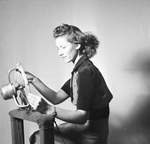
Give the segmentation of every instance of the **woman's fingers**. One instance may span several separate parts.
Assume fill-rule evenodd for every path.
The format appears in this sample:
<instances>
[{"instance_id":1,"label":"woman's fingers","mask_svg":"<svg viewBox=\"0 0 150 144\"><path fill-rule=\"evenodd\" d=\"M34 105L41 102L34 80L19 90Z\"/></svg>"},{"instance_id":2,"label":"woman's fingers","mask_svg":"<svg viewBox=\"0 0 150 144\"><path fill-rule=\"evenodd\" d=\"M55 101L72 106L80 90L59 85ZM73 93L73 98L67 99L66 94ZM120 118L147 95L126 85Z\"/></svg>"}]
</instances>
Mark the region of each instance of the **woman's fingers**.
<instances>
[{"instance_id":1,"label":"woman's fingers","mask_svg":"<svg viewBox=\"0 0 150 144\"><path fill-rule=\"evenodd\" d=\"M33 74L32 74L29 72L25 71L26 76L29 83L33 83L32 82L34 78Z\"/></svg>"},{"instance_id":2,"label":"woman's fingers","mask_svg":"<svg viewBox=\"0 0 150 144\"><path fill-rule=\"evenodd\" d=\"M29 93L27 97L28 99L29 104L32 106L33 110L36 110L42 113L44 113L47 109L48 105L46 101L39 96L35 95L31 93Z\"/></svg>"},{"instance_id":3,"label":"woman's fingers","mask_svg":"<svg viewBox=\"0 0 150 144\"><path fill-rule=\"evenodd\" d=\"M31 93L29 93L27 97L28 99L29 104L33 107L33 108L35 111L38 107L41 101L41 97L38 96Z\"/></svg>"}]
</instances>

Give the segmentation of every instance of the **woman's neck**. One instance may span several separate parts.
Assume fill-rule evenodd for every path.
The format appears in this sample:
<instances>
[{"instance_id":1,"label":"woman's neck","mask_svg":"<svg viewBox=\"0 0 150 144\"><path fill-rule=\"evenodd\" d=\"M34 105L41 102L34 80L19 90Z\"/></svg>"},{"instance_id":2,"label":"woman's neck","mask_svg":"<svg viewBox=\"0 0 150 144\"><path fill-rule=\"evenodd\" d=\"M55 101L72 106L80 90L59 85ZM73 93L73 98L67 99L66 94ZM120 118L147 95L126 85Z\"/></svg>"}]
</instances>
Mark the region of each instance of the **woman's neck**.
<instances>
[{"instance_id":1,"label":"woman's neck","mask_svg":"<svg viewBox=\"0 0 150 144\"><path fill-rule=\"evenodd\" d=\"M73 63L75 66L76 64L78 61L78 60L83 56L78 54L76 58Z\"/></svg>"}]
</instances>

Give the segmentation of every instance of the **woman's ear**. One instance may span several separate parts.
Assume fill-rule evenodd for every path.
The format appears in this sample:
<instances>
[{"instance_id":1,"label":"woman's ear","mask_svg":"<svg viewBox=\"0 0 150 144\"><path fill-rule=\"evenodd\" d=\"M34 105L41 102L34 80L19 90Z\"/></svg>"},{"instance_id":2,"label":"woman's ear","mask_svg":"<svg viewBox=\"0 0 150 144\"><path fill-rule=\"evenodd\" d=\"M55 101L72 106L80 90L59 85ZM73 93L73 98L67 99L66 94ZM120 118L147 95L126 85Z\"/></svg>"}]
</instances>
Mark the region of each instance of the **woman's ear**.
<instances>
[{"instance_id":1,"label":"woman's ear","mask_svg":"<svg viewBox=\"0 0 150 144\"><path fill-rule=\"evenodd\" d=\"M76 44L76 50L79 50L81 46L81 44Z\"/></svg>"}]
</instances>

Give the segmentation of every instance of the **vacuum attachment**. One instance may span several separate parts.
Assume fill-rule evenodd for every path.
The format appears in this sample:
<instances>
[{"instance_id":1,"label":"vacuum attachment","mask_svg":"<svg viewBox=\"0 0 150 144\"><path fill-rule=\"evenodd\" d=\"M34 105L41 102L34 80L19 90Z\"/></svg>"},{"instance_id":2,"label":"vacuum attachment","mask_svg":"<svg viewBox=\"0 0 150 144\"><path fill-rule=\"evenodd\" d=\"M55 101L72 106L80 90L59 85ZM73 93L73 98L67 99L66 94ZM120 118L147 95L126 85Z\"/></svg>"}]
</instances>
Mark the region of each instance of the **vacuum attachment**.
<instances>
[{"instance_id":1,"label":"vacuum attachment","mask_svg":"<svg viewBox=\"0 0 150 144\"><path fill-rule=\"evenodd\" d=\"M9 83L1 87L1 94L4 100L7 100L13 98L15 102L16 105L20 108L29 108L31 107L27 99L27 94L30 93L30 90L28 81L26 77L26 75L21 64L22 63L17 63L15 68L9 70L8 73L8 77ZM14 74L13 76L12 78L12 74Z\"/></svg>"}]
</instances>

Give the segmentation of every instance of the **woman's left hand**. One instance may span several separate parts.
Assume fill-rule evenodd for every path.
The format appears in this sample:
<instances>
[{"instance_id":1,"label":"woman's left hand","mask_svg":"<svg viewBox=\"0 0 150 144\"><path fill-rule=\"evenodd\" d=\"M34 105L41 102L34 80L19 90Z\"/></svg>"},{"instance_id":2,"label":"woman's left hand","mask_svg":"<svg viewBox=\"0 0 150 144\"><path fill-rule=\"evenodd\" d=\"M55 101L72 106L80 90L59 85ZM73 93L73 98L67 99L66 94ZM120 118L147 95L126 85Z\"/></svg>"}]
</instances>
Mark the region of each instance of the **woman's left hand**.
<instances>
[{"instance_id":1,"label":"woman's left hand","mask_svg":"<svg viewBox=\"0 0 150 144\"><path fill-rule=\"evenodd\" d=\"M39 96L35 95L31 93L29 93L27 97L29 103L33 109L34 110L36 110L42 113L45 113L46 112L48 108L48 104L44 99Z\"/></svg>"}]
</instances>

